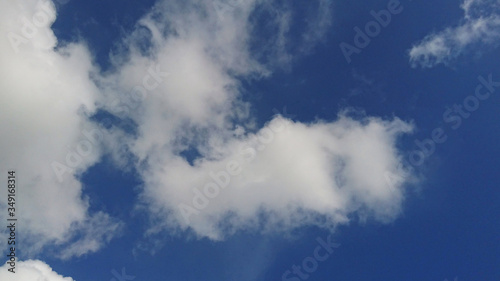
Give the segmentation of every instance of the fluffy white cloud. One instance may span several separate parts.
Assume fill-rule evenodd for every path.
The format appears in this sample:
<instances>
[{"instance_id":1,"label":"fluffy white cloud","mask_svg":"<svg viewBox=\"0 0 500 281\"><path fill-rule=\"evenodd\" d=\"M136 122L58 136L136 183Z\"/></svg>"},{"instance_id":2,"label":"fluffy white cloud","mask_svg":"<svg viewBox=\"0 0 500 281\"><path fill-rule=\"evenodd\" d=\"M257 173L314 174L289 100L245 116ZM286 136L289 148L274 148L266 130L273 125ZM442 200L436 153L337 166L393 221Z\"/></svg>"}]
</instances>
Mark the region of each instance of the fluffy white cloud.
<instances>
[{"instance_id":1,"label":"fluffy white cloud","mask_svg":"<svg viewBox=\"0 0 500 281\"><path fill-rule=\"evenodd\" d=\"M426 36L423 40L412 47L409 52L410 58L410 62L413 67L419 66L424 67L432 67L438 64L442 63L446 64L478 45L483 46L497 46L500 41L500 2L497 0L465 0L460 7L464 10L464 17L457 26L447 28L442 31Z\"/></svg>"},{"instance_id":2,"label":"fluffy white cloud","mask_svg":"<svg viewBox=\"0 0 500 281\"><path fill-rule=\"evenodd\" d=\"M35 0L28 0L17 4L10 2L1 3L1 33L10 35L1 39L0 128L3 137L0 141L1 171L17 167L19 180L19 220L23 222L23 232L33 253L48 244L62 247L59 257L68 258L96 251L119 231L121 224L104 213L88 214L88 198L83 195L78 175L99 160L102 153L112 152L118 164L126 168L132 163L144 181L140 202L150 213L155 223L149 232L191 230L200 237L220 239L244 228L265 231L287 230L306 225L329 227L348 222L353 214L386 222L398 215L404 198L404 180L390 185L384 176L389 173L405 180L407 172L398 168L401 160L396 144L399 135L411 131L410 125L396 118L389 120L367 117L357 121L342 113L336 121L305 124L278 115L262 128L258 128L249 113L250 105L242 100L240 79L257 79L269 76L277 65L290 63L286 56L309 52L330 24L329 1L321 1L315 13L309 13L304 33L316 28L318 33L301 36L303 44L296 53L289 48L288 33L294 28L292 12L281 13L284 3L271 1L161 1L138 23L135 31L123 40L123 48L112 55L113 71L103 74L96 70L86 47L81 42L54 49L57 41L49 27L55 17L54 5L37 6ZM87 119L99 107L137 125L137 134L117 129L91 131L97 127ZM265 26L275 39L258 40L254 37L263 23L257 21L263 13L272 18ZM192 200L207 188L216 192L219 185L217 197ZM63 175L54 171L54 162L75 168ZM199 153L199 157L191 164L182 155L187 151ZM41 23L41 16L32 17L41 10L46 14L46 21ZM29 27L24 19L39 22ZM284 59L274 59L275 55L285 53Z\"/></svg>"},{"instance_id":3,"label":"fluffy white cloud","mask_svg":"<svg viewBox=\"0 0 500 281\"><path fill-rule=\"evenodd\" d=\"M88 120L87 115L95 110L95 101L98 90L89 77L94 70L89 52L84 44L70 44L54 51L57 41L50 28L56 16L54 5L49 1L27 0L18 2L4 1L0 3L0 70L0 151L0 170L3 176L10 169L14 169L17 175L16 214L22 229L22 236L26 253L36 253L46 244L69 245L75 242L72 238L86 229L85 222L94 220L93 215L88 213L88 201L82 194L82 186L76 176L99 159L99 147L96 141L90 143L86 135L91 134L94 127ZM108 219L109 228L95 234L103 236L108 230L114 230L117 224L112 219ZM7 213L5 201L0 206L0 219L5 220ZM97 247L90 248L78 243L88 251L76 251L75 255L95 251ZM2 198L7 198L7 190L2 188Z\"/></svg>"},{"instance_id":4,"label":"fluffy white cloud","mask_svg":"<svg viewBox=\"0 0 500 281\"><path fill-rule=\"evenodd\" d=\"M40 281L74 281L74 279L70 277L64 277L53 271L51 267L44 262L39 260L27 260L25 261L20 261L16 262L15 274L8 271L8 269L11 268L8 264L3 265L0 269L0 280L21 281L31 281L35 280Z\"/></svg>"},{"instance_id":5,"label":"fluffy white cloud","mask_svg":"<svg viewBox=\"0 0 500 281\"><path fill-rule=\"evenodd\" d=\"M217 140L211 151L217 151L208 157L198 159L193 165L167 150L156 150L148 159L149 168L143 171L146 187L144 198L154 212L168 222L168 227L191 228L197 235L219 239L240 229L287 230L306 225L315 225L332 228L339 223L347 222L351 213L359 211L362 216L369 216L381 221L389 221L399 214L404 192L402 185L390 185L385 175L389 173L400 178L406 178L407 174L398 167L401 159L395 147L397 135L411 131L411 126L399 120L385 121L373 117L358 121L345 116L334 122L320 122L312 124L295 123L282 117L278 116L258 132L225 140Z\"/></svg>"},{"instance_id":6,"label":"fluffy white cloud","mask_svg":"<svg viewBox=\"0 0 500 281\"><path fill-rule=\"evenodd\" d=\"M245 1L238 5L224 6L222 2L212 6L204 1L160 2L153 11L142 20L134 33L125 42L128 51L127 56L115 53L115 72L103 78L101 84L107 86L101 105L122 118L130 118L137 126L137 135L128 136L115 130L115 134L133 155L145 186L140 201L151 214L154 224L149 232L191 230L198 236L219 240L243 228L266 231L287 230L306 225L316 225L329 228L348 221L352 214L388 222L399 214L404 195L404 180L393 186L385 179L386 172L404 179L408 174L398 167L401 161L396 145L398 134L411 132L410 125L398 119L386 120L375 118L353 119L342 113L337 121L305 124L277 116L262 128L256 128L248 112L248 104L242 102L238 77L251 78L269 75L276 61L263 59L256 50L249 51L256 25L251 19L276 8L271 1ZM278 13L269 22L278 39L263 44L265 49L283 50L291 15ZM144 87L144 80L151 80L151 67L169 73L148 87ZM191 164L181 154L187 151L195 151L201 155ZM311 26L328 26L327 22L311 21ZM322 10L322 20L329 21ZM208 195L201 195L206 187Z\"/></svg>"}]
</instances>

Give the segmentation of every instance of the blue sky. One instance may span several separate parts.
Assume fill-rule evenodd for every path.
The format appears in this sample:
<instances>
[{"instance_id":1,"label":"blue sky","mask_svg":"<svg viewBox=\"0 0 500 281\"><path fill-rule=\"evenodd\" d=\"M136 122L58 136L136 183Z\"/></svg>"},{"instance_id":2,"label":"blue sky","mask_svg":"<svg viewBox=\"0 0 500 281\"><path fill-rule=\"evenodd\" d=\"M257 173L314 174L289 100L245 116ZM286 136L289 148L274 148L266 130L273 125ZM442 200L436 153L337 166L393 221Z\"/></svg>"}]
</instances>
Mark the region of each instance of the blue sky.
<instances>
[{"instance_id":1,"label":"blue sky","mask_svg":"<svg viewBox=\"0 0 500 281\"><path fill-rule=\"evenodd\" d=\"M7 262L0 269L0 281L180 280L374 280L500 280L500 217L499 139L500 78L498 48L500 41L500 2L493 0L447 0L436 2L381 0L371 1L187 0L127 1L27 0L0 3L0 100L0 167L3 175L14 168L17 175L17 238L15 274ZM0 220L7 222L7 192L4 188L0 202ZM2 257L10 253L5 230L1 230ZM347 55L342 46L357 50Z\"/></svg>"}]
</instances>

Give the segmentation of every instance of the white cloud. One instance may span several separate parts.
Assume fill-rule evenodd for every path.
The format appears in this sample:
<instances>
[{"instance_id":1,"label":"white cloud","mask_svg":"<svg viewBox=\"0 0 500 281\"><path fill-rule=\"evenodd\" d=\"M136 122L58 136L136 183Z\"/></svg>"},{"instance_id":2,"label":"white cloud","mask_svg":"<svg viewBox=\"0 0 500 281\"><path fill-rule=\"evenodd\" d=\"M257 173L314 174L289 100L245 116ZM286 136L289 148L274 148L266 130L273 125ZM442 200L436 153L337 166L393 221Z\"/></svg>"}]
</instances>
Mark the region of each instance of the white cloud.
<instances>
[{"instance_id":1,"label":"white cloud","mask_svg":"<svg viewBox=\"0 0 500 281\"><path fill-rule=\"evenodd\" d=\"M287 230L308 225L316 225L324 227L333 227L339 223L345 223L353 212L359 211L380 221L390 221L399 214L404 194L403 185L390 186L385 177L387 171L402 178L408 177L406 173L397 169L401 160L395 147L397 135L411 131L411 126L399 120L387 121L373 118L357 121L342 115L337 121L311 124L296 123L278 116L258 132L256 139L252 133L244 137L235 137L224 142L219 140L212 150L218 151L218 155L200 159L192 166L184 160L166 150L155 150L149 157L149 169L143 171L146 184L144 198L155 214L167 221L170 227L191 228L198 236L222 239L225 235L241 229L268 230ZM238 168L227 168L236 163Z\"/></svg>"},{"instance_id":2,"label":"white cloud","mask_svg":"<svg viewBox=\"0 0 500 281\"><path fill-rule=\"evenodd\" d=\"M464 10L464 17L457 26L447 28L442 31L428 35L421 41L412 47L409 52L410 58L410 62L412 66L431 67L441 63L447 64L477 46L492 46L496 47L500 41L500 26L499 1L495 0L465 0L460 7Z\"/></svg>"},{"instance_id":3,"label":"white cloud","mask_svg":"<svg viewBox=\"0 0 500 281\"><path fill-rule=\"evenodd\" d=\"M90 147L89 155L81 158L73 171L65 173L60 182L51 164L57 162L67 166L67 159L70 155L70 161L79 160L71 157L78 153L78 145L87 138L82 133L95 127L87 120L87 115L95 110L95 99L99 91L88 76L95 70L91 63L91 57L85 45L80 43L70 44L54 51L57 41L49 26L55 21L55 8L52 2L29 0L20 2L2 1L0 5L0 76L0 156L0 171L4 176L10 168L17 172L18 186L17 190L16 213L19 222L22 226L22 236L26 253L35 254L48 244L66 245L85 228L83 222L95 219L93 215L88 213L88 200L82 194L82 185L76 177L99 159L99 148L96 143ZM5 204L2 199L0 219L5 220L7 213ZM116 222L109 220L109 230L113 230ZM2 189L2 198L7 198L6 189ZM95 247L87 251L96 251Z\"/></svg>"},{"instance_id":4,"label":"white cloud","mask_svg":"<svg viewBox=\"0 0 500 281\"><path fill-rule=\"evenodd\" d=\"M9 272L8 269L11 268L8 264L4 264L4 265L0 267L0 280L21 281L31 281L35 280L40 281L74 281L74 279L70 277L64 277L53 271L51 267L44 262L39 260L28 260L24 261L16 261L15 273Z\"/></svg>"},{"instance_id":5,"label":"white cloud","mask_svg":"<svg viewBox=\"0 0 500 281\"><path fill-rule=\"evenodd\" d=\"M137 135L130 136L114 131L120 142L128 146L144 183L140 205L150 212L154 224L148 232L191 230L199 237L222 239L238 230L279 231L310 225L329 227L348 222L353 214L386 222L398 216L404 197L404 181L391 186L384 176L388 172L405 179L408 173L397 168L401 161L396 145L398 135L412 131L410 125L396 118L392 120L369 118L355 120L342 114L337 121L308 124L300 123L278 116L262 128L256 128L248 111L248 105L241 100L239 78L256 78L269 75L276 61L260 60L253 55L260 50L249 52L255 23L249 19L257 13L275 8L268 3L247 1L218 10L204 1L160 2L139 24L136 31L124 43L129 52L114 54L116 72L102 78L105 95L100 102L107 109L124 118L131 118L137 125ZM226 170L231 160L238 161L242 172L230 177L230 184L209 202L208 206L186 219L178 205L192 205L195 189L201 190L213 180L208 174ZM125 103L130 109L111 106L113 99L126 100L123 96L143 80L151 66L156 66L161 70L170 74L162 82L137 96L134 102ZM286 36L288 16L275 14L278 18L269 22L277 25L274 34L282 37ZM260 152L257 138L281 126L288 129L273 133L273 140ZM201 156L192 165L180 154L189 149L198 151ZM283 47L284 39L269 42L278 50ZM146 44L148 37L151 43L147 51L136 46ZM324 26L314 21L310 26Z\"/></svg>"},{"instance_id":6,"label":"white cloud","mask_svg":"<svg viewBox=\"0 0 500 281\"><path fill-rule=\"evenodd\" d=\"M161 1L138 23L135 31L123 40L123 49L112 55L113 71L100 74L91 63L92 59L83 43L74 43L54 51L56 40L49 27L55 17L53 4L45 8L50 19L32 38L17 45L18 52L14 51L8 38L1 41L0 115L2 135L8 136L0 140L1 171L17 167L21 189L19 196L19 220L23 222L23 231L34 253L48 244L62 247L60 257L68 258L96 251L119 231L121 224L104 213L88 214L88 198L83 195L78 175L99 160L102 153L112 152L123 168L132 162L144 181L140 202L150 213L156 223L148 232L190 230L200 237L219 239L243 229L266 231L289 230L301 226L314 225L329 227L348 222L352 214L388 222L398 215L404 198L404 182L389 186L384 176L388 172L406 179L407 172L398 169L401 159L396 144L398 135L411 131L410 125L396 118L389 120L367 117L362 120L355 120L342 113L336 121L305 124L277 116L262 128L258 128L249 113L249 105L242 99L240 79L257 79L271 75L277 61L260 55L286 49L292 14L279 14L271 1L241 1L229 6L224 2L193 1ZM66 173L62 184L50 165L55 161L65 163L69 154L88 137L82 131L97 128L88 119L98 106L137 125L137 134L129 134L113 127L107 134L100 130L105 145L93 144L91 154L83 157L73 172ZM193 190L200 189L213 180L208 174L234 168L229 160L239 161L241 171L231 177L230 182L203 210L186 220L178 204L192 204ZM2 16L0 33L23 34L16 15L29 17L38 10L35 0L27 0L22 6L9 2L0 4ZM310 14L308 30L318 28L318 32L304 39L303 52L310 51L329 25L329 14L322 3L315 14ZM270 23L279 40L271 40L259 51L255 39L256 23L252 20L259 12L277 16ZM180 155L191 148L201 155L192 166Z\"/></svg>"}]
</instances>

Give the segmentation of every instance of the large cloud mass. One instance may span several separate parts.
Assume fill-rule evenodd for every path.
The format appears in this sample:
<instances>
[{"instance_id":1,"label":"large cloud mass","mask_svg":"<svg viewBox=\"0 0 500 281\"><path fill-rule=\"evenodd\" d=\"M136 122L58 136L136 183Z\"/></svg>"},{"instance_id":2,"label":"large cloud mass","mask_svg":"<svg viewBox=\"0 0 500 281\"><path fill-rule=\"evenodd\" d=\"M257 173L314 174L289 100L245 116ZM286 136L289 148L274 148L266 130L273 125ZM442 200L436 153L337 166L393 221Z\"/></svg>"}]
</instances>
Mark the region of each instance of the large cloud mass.
<instances>
[{"instance_id":1,"label":"large cloud mass","mask_svg":"<svg viewBox=\"0 0 500 281\"><path fill-rule=\"evenodd\" d=\"M198 236L220 239L244 228L265 231L288 230L305 225L316 225L329 228L348 221L353 214L386 222L398 215L404 198L404 180L390 185L384 175L389 173L405 180L407 173L400 168L401 157L396 145L399 134L411 132L412 126L396 117L389 120L373 117L353 118L342 112L337 120L302 123L278 114L260 129L249 113L250 105L243 101L240 81L267 78L275 68L288 68L295 57L311 52L330 24L330 0L309 4L305 26L293 19L295 12L285 1L160 1L138 23L134 31L123 40L121 47L111 55L111 71L99 73L84 43L75 43L54 49L57 41L49 27L56 17L52 3L27 0L20 4L7 0L0 4L1 34L10 34L0 40L1 60L0 107L2 172L15 167L19 175L19 218L24 224L23 232L35 252L47 244L63 246L62 259L96 251L119 231L121 224L104 212L90 213L88 200L83 194L78 175L99 160L103 153L110 153L121 168L136 168L144 183L139 202L150 214L152 221L151 232L189 230ZM132 130L116 126L101 127L88 120L99 108L132 125ZM36 32L30 31L24 20L37 21ZM40 11L47 15L41 24ZM290 38L289 33L302 35Z\"/></svg>"},{"instance_id":2,"label":"large cloud mass","mask_svg":"<svg viewBox=\"0 0 500 281\"><path fill-rule=\"evenodd\" d=\"M18 186L17 190L16 215L23 226L22 235L26 244L25 251L36 253L46 244L75 246L72 239L76 234L85 236L93 227L90 222L96 222L95 215L109 225L99 230L91 240L95 247L81 244L82 250L73 249L75 256L97 250L101 244L102 236L112 235L117 228L116 222L106 214L89 214L87 200L82 194L82 186L76 176L99 159L99 147L97 142L91 143L87 142L86 132L96 139L93 126L85 117L96 109L94 104L98 91L94 84L89 78L90 73L94 71L88 49L83 44L71 44L54 51L57 41L49 27L55 19L55 6L49 1L30 0L21 2L5 1L0 2L0 62L0 149L0 172L5 176L8 170L13 169L17 172ZM4 199L2 199L0 218L5 221L7 213ZM1 198L7 198L7 189L2 189Z\"/></svg>"},{"instance_id":3,"label":"large cloud mass","mask_svg":"<svg viewBox=\"0 0 500 281\"><path fill-rule=\"evenodd\" d=\"M130 136L116 129L111 133L128 147L123 150L132 154L144 182L141 205L150 211L154 224L150 232L163 231L191 230L199 237L222 239L238 230L249 229L266 231L287 230L306 225L316 225L329 228L348 221L352 213L382 221L389 221L399 214L404 195L403 182L393 185L388 184L385 175L389 173L406 179L406 172L397 168L401 161L396 144L398 135L411 131L410 125L398 119L388 120L367 117L357 120L341 114L336 122L321 121L309 124L294 121L278 115L261 128L256 128L248 111L248 104L242 102L238 77L258 77L268 75L277 62L251 54L250 47L257 24L252 19L263 13L274 15L269 21L278 39L293 25L288 17L276 12L275 2L247 1L228 7L222 2L212 6L203 1L184 2L163 2L139 23L137 30L125 42L128 50L127 57L116 55L115 72L103 78L102 85L120 85L121 91L106 90L107 95L100 101L106 109L123 118L130 118L137 127L137 133ZM265 46L265 50L285 50L283 40L270 40ZM186 153L197 156L193 163L185 157ZM152 69L157 69L157 75L151 75ZM317 26L328 25L316 22ZM148 47L144 50L145 39ZM116 159L128 159L122 156Z\"/></svg>"},{"instance_id":4,"label":"large cloud mass","mask_svg":"<svg viewBox=\"0 0 500 281\"><path fill-rule=\"evenodd\" d=\"M149 168L142 171L146 182L145 201L151 203L151 209L167 221L169 227L178 226L182 229L191 228L200 236L221 239L225 235L241 229L287 230L306 225L317 225L323 227L333 227L337 224L347 222L349 213L357 211L363 216L370 216L380 221L389 221L399 214L404 191L401 187L388 184L386 177L387 172L404 179L407 175L397 167L401 160L395 148L397 135L411 131L411 126L399 120L385 121L375 118L358 121L342 115L337 121L308 124L297 123L279 116L255 134L250 133L244 136L235 136L225 141L217 140L211 150L217 153L198 160L192 165L167 149L154 149L148 159Z\"/></svg>"}]
</instances>

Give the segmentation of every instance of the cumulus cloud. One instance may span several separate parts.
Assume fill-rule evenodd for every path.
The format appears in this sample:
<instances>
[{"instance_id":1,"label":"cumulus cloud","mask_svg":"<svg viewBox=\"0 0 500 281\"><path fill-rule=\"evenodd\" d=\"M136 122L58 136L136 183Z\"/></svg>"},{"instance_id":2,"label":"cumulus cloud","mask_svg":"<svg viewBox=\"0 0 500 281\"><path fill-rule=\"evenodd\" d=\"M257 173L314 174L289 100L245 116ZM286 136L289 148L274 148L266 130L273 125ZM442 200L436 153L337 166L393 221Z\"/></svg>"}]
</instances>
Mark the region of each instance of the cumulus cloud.
<instances>
[{"instance_id":1,"label":"cumulus cloud","mask_svg":"<svg viewBox=\"0 0 500 281\"><path fill-rule=\"evenodd\" d=\"M0 269L0 280L23 281L31 281L35 280L46 281L74 281L74 279L70 277L64 277L53 271L51 267L44 262L39 260L27 260L25 261L20 261L16 262L15 273L9 272L8 269L11 268L8 264L3 265Z\"/></svg>"},{"instance_id":2,"label":"cumulus cloud","mask_svg":"<svg viewBox=\"0 0 500 281\"><path fill-rule=\"evenodd\" d=\"M53 3L49 1L28 0L20 2L3 1L0 5L0 59L2 63L0 67L0 149L0 171L5 175L10 168L17 172L18 185L16 197L17 217L23 226L22 236L26 254L39 252L46 244L59 245L70 245L73 238L85 229L84 221L93 221L94 215L88 212L89 203L86 197L82 195L82 186L78 178L79 174L99 159L99 147L96 141L92 143L87 140L86 134L95 139L94 126L86 117L95 110L95 99L99 91L89 77L95 70L91 63L92 59L85 45L80 43L68 44L56 50L57 41L49 26L55 21L56 12ZM90 248L78 242L84 251L75 251L77 255L95 251L97 247ZM6 204L2 201L0 219L5 220L7 213ZM109 231L115 230L116 222L109 218ZM7 198L7 190L2 188L2 198Z\"/></svg>"},{"instance_id":3,"label":"cumulus cloud","mask_svg":"<svg viewBox=\"0 0 500 281\"><path fill-rule=\"evenodd\" d=\"M148 233L190 231L198 236L218 240L239 230L250 229L261 231L285 231L309 225L331 228L340 223L347 223L353 215L385 222L394 219L399 213L404 197L404 180L394 185L388 184L385 174L389 173L403 179L408 178L407 172L399 168L402 159L396 146L398 135L411 132L412 126L396 118L390 120L368 117L359 120L342 113L337 120L308 123L295 122L279 114L260 129L256 126L241 95L240 79L253 79L270 76L277 61L260 56L265 51L252 49L256 25L254 19L265 13L276 16L262 25L274 25L273 34L279 39L263 42L262 49L284 50L291 12L275 13L276 5L271 1L242 1L237 5L221 1L213 5L203 1L165 1L157 4L154 9L139 22L135 32L125 39L121 50L113 55L114 71L99 79L105 94L98 101L102 108L123 119L128 119L138 127L136 133L128 134L115 128L110 133L128 148L114 152L118 159L133 162L144 183L139 206L150 212L152 223ZM328 26L324 10L320 9L320 19L312 20L317 14L311 14L310 27ZM319 34L313 34L306 42L319 42ZM186 152L196 159L186 159Z\"/></svg>"},{"instance_id":4,"label":"cumulus cloud","mask_svg":"<svg viewBox=\"0 0 500 281\"><path fill-rule=\"evenodd\" d=\"M272 55L286 52L291 56L310 52L330 25L329 1L323 1L307 15L305 31L316 30L315 34L301 35L303 46L295 52L288 48L290 31L298 27L293 24L294 11L279 12L287 3L280 1L160 1L137 24L136 28L111 56L112 68L106 73L100 73L93 64L91 56L83 43L73 43L54 49L57 42L49 26L55 18L54 5L38 7L35 0L28 0L20 4L9 2L0 4L2 16L1 33L10 35L1 41L1 131L6 137L1 140L2 171L17 167L23 188L19 195L19 218L24 224L24 232L34 252L48 244L62 247L60 258L68 258L96 251L119 231L121 224L105 213L89 213L89 200L83 194L79 175L99 160L103 153L111 153L120 167L134 166L144 182L138 205L150 213L152 224L148 233L190 231L200 237L219 239L243 229L262 231L285 231L310 224L331 229L340 223L347 223L353 216L370 217L383 222L393 220L399 213L404 197L404 180L390 185L384 175L389 173L405 180L409 173L400 168L401 157L396 145L399 135L411 132L412 126L397 118L388 120L371 117L356 119L343 112L337 120L300 123L278 114L260 129L250 114L250 105L243 99L241 81L268 78L279 64L288 64L289 60L274 60ZM99 108L133 125L133 131L113 126L103 129L88 120ZM47 21L27 36L23 23L41 8L48 14ZM263 26L271 33L261 39L258 29ZM265 23L259 22L263 14L270 16Z\"/></svg>"},{"instance_id":5,"label":"cumulus cloud","mask_svg":"<svg viewBox=\"0 0 500 281\"><path fill-rule=\"evenodd\" d=\"M472 48L477 47L491 46L496 47L500 41L500 2L497 0L465 0L460 7L464 10L464 17L457 26L447 28L442 31L428 35L424 39L413 46L409 51L410 59L411 66L431 67L442 63L447 64L466 52L470 52Z\"/></svg>"},{"instance_id":6,"label":"cumulus cloud","mask_svg":"<svg viewBox=\"0 0 500 281\"><path fill-rule=\"evenodd\" d=\"M341 115L337 121L304 124L277 116L255 134L249 134L224 141L218 139L212 150L219 152L211 157L198 159L193 165L168 151L157 150L149 159L150 168L144 171L146 183L145 201L152 203L151 208L171 226L193 230L199 236L221 239L226 235L242 229L250 229L268 231L284 231L303 226L312 225L333 229L337 224L349 222L349 215L357 211L363 216L373 217L380 221L389 221L399 214L404 192L402 185L389 185L385 176L387 172L404 179L408 175L398 168L401 158L394 146L398 135L412 130L410 125L398 119L386 120L371 118L357 120Z\"/></svg>"}]
</instances>

